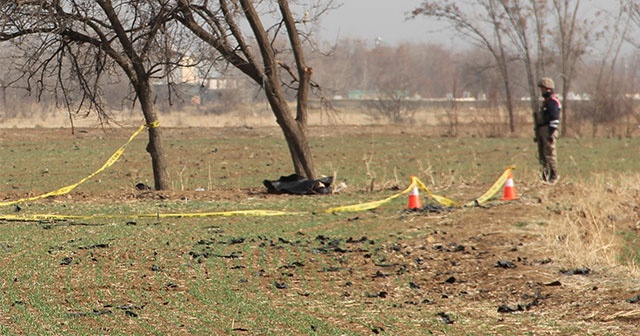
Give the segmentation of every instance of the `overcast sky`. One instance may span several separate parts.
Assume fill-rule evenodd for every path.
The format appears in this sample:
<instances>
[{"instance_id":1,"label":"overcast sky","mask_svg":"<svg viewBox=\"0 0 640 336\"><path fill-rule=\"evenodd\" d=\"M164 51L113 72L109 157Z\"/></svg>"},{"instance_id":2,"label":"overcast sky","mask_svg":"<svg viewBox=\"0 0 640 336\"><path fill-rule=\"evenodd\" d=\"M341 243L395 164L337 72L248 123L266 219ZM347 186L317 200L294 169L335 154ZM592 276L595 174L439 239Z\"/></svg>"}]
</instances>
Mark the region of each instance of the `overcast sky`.
<instances>
[{"instance_id":1,"label":"overcast sky","mask_svg":"<svg viewBox=\"0 0 640 336\"><path fill-rule=\"evenodd\" d=\"M419 6L424 0L334 0L336 4L342 3L341 7L323 15L321 21L320 38L329 41L334 41L339 38L355 38L373 42L379 37L385 43L394 45L405 42L427 43L431 42L453 47L458 46L461 42L450 30L449 26L444 22L423 16L414 19L406 20L407 13ZM584 0L581 5L581 11L593 12L602 9L608 9L614 12L617 5L615 1L607 0Z\"/></svg>"},{"instance_id":2,"label":"overcast sky","mask_svg":"<svg viewBox=\"0 0 640 336\"><path fill-rule=\"evenodd\" d=\"M428 42L445 43L450 36L444 37L441 30L444 25L425 17L419 17L415 19L406 20L407 13L418 6L423 0L339 0L338 3L343 3L342 7L331 11L323 16L321 20L321 38L332 41L338 38L356 38L373 42L379 37L383 43L396 44L403 42Z\"/></svg>"}]
</instances>

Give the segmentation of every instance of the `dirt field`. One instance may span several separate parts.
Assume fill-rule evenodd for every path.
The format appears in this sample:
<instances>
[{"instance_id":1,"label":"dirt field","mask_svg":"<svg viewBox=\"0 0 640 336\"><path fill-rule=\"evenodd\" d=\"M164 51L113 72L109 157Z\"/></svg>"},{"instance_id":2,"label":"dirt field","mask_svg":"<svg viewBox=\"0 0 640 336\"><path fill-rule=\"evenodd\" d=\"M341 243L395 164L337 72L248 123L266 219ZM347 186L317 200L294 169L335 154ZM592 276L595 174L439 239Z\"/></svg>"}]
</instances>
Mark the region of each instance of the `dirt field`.
<instances>
[{"instance_id":1,"label":"dirt field","mask_svg":"<svg viewBox=\"0 0 640 336\"><path fill-rule=\"evenodd\" d=\"M637 324L640 319L640 305L638 273L608 265L568 261L542 238L537 223L560 224L566 215L557 205L574 195L571 185L561 183L553 187L537 184L516 186L522 196L519 200L508 202L492 202L483 208L468 208L436 213L420 212L394 215L385 210L353 214L310 232L300 231L297 235L307 243L282 241L271 247L274 253L279 248L295 245L329 249L327 259L344 258L349 261L327 268L331 262L321 257L296 259L301 264L256 279L266 294L276 282L289 284L281 293L269 294L275 302L292 299L292 295L303 301L305 296L323 295L342 299L349 304L369 306L376 311L380 306L397 319L392 328L381 322L370 321L370 330L359 323L340 325L358 334L407 335L418 325L425 324L424 335L637 335ZM361 237L325 236L317 232L338 230L349 223L366 227ZM636 213L620 220L617 227L621 231L637 231L640 212L636 207ZM368 246L373 242L369 237L388 236L384 249L374 252ZM215 199L241 199L247 196L236 192L225 194L217 192ZM200 197L194 193L167 193L162 193L164 198ZM301 284L319 280L325 285L310 290ZM435 328L428 321L434 319L444 326ZM341 241L341 247L331 247L332 241ZM237 262L228 261L228 268L238 267ZM98 202L106 195L95 195ZM112 200L114 195L107 195L105 201ZM286 266L273 264L274 269ZM83 195L82 202L87 201L87 195ZM120 195L125 199L132 195Z\"/></svg>"},{"instance_id":2,"label":"dirt field","mask_svg":"<svg viewBox=\"0 0 640 336\"><path fill-rule=\"evenodd\" d=\"M338 218L324 227L298 233L309 246L323 245L334 258L348 255L349 262L336 269L326 269L326 258L301 257L303 266L292 266L289 271L292 280L288 288L275 292L266 289L286 275L261 276L251 280L260 282L258 288L275 301L293 296L300 300L312 300L317 293L338 298L345 304L371 305L372 309L383 307L397 318L393 328L374 321L362 323L347 319L335 322L356 334L406 334L403 325L412 330L424 324L424 334L475 335L637 335L640 318L640 300L637 274L626 268L600 264L579 264L563 255L545 239L541 223L560 226L575 210L564 206L568 200L584 196L573 180L565 179L555 186L545 185L534 179L524 178L515 182L520 199L509 202L492 202L485 207L476 207L429 213L421 212L399 214L387 210L360 213ZM238 200L257 195L265 199L283 197L263 194L259 187L252 190L217 190L204 193L184 191L139 193L134 191L75 192L65 197L65 201L107 203L113 200L143 202L148 199L179 200L186 198ZM616 221L617 230L637 233L640 207L626 203ZM319 237L319 230L331 231L349 223L366 223L367 231L360 237ZM368 248L370 236L387 236L383 249L374 252ZM178 132L169 130L165 135L184 137L198 129L182 129ZM311 290L298 287L307 282L314 283L319 276L323 286ZM369 133L381 131L378 127L366 130L356 126L350 131ZM17 136L20 130L2 130L4 137ZM336 238L342 242L341 248L332 249L330 242ZM235 334L258 334L239 327ZM407 132L402 129L385 128L385 133ZM313 128L312 132L328 134L329 130ZM37 136L49 141L46 129ZM347 132L351 128L341 128L332 132ZM5 194L3 200L19 195ZM296 267L311 271L298 273ZM336 308L348 314L349 308ZM270 129L256 132L274 132ZM225 137L223 129L218 136Z\"/></svg>"}]
</instances>

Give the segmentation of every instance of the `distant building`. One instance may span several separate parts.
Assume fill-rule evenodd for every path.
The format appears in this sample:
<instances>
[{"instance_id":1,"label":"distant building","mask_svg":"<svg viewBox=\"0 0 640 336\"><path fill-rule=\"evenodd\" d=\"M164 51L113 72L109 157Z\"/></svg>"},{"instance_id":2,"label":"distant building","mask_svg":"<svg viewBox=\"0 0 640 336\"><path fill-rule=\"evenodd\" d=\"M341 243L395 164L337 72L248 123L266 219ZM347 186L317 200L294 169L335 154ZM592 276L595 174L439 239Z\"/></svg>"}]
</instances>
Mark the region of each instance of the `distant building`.
<instances>
[{"instance_id":1,"label":"distant building","mask_svg":"<svg viewBox=\"0 0 640 336\"><path fill-rule=\"evenodd\" d=\"M195 86L213 91L220 90L237 89L241 87L240 82L236 79L228 76L216 71L212 73L202 74L193 58L185 56L177 67L168 74L168 82L173 84L191 86ZM156 85L165 85L167 81L165 80L153 82Z\"/></svg>"},{"instance_id":2,"label":"distant building","mask_svg":"<svg viewBox=\"0 0 640 336\"><path fill-rule=\"evenodd\" d=\"M181 66L176 71L179 77L177 83L182 84L196 84L198 81L198 77L196 73L196 66L195 62L192 57L184 56L181 62Z\"/></svg>"}]
</instances>

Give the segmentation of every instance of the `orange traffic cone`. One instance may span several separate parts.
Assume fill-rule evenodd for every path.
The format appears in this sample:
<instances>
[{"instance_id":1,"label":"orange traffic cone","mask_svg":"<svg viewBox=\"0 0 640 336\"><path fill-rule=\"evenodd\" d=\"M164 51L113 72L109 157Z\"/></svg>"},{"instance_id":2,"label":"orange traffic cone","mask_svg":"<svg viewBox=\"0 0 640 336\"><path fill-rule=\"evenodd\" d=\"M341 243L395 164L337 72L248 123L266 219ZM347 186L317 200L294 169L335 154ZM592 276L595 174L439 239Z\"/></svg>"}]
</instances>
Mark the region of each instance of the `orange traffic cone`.
<instances>
[{"instance_id":1,"label":"orange traffic cone","mask_svg":"<svg viewBox=\"0 0 640 336\"><path fill-rule=\"evenodd\" d=\"M515 200L519 197L517 197L515 188L513 180L513 175L510 171L504 186L503 196L502 200Z\"/></svg>"},{"instance_id":2,"label":"orange traffic cone","mask_svg":"<svg viewBox=\"0 0 640 336\"><path fill-rule=\"evenodd\" d=\"M409 195L407 209L418 209L422 208L421 200L419 195L418 188L414 186Z\"/></svg>"}]
</instances>

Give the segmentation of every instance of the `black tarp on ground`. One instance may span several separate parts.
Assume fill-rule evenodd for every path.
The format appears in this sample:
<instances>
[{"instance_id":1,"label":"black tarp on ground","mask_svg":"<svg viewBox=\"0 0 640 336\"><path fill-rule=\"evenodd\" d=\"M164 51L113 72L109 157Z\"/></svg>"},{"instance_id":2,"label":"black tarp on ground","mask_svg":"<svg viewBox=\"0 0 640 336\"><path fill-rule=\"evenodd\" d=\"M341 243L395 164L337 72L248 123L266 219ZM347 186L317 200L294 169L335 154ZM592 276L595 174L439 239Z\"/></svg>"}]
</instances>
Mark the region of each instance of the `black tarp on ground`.
<instances>
[{"instance_id":1,"label":"black tarp on ground","mask_svg":"<svg viewBox=\"0 0 640 336\"><path fill-rule=\"evenodd\" d=\"M332 189L331 184L333 181L333 177L325 177L313 180L296 174L292 174L288 176L282 176L277 180L264 180L263 184L267 189L267 193L282 194L308 195L319 194L330 194Z\"/></svg>"}]
</instances>

